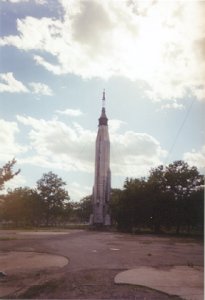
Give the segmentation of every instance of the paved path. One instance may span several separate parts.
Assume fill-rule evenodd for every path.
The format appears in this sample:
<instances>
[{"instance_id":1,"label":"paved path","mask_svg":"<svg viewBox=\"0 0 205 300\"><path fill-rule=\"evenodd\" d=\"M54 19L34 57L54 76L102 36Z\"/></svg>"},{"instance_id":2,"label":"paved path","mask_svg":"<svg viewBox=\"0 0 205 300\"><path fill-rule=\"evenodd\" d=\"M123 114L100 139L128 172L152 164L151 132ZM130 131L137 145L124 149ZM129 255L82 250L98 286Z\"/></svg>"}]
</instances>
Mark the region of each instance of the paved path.
<instances>
[{"instance_id":1,"label":"paved path","mask_svg":"<svg viewBox=\"0 0 205 300\"><path fill-rule=\"evenodd\" d=\"M140 267L130 270L119 273L115 278L115 283L120 284L130 284L144 286L157 290L162 291L171 295L176 295L180 296L184 299L189 300L203 300L203 267L195 266L196 267L184 266L174 266L169 268L159 267L155 268L151 267Z\"/></svg>"},{"instance_id":2,"label":"paved path","mask_svg":"<svg viewBox=\"0 0 205 300\"><path fill-rule=\"evenodd\" d=\"M45 286L41 288L41 292L39 295L39 290L32 290L34 298L40 296L44 299L52 295L57 298L78 299L100 299L107 297L107 299L147 299L169 299L169 296L146 288L116 285L114 283L114 279L117 274L123 271L140 267L162 268L170 268L182 266L191 267L203 267L203 242L190 238L180 238L145 235L140 235L136 236L124 234L105 232L97 232L77 230L71 231L64 231L64 234L35 232L0 231L0 251L16 251L46 253L63 256L69 258L69 264L52 272L46 269L43 275L39 273L41 277L51 276L58 285L52 287L52 292ZM19 295L25 294L29 299L30 295L26 294L26 277L25 284ZM5 279L4 286L9 283L9 276ZM174 289L170 289L168 294L176 294ZM36 285L42 285L41 279Z\"/></svg>"}]
</instances>

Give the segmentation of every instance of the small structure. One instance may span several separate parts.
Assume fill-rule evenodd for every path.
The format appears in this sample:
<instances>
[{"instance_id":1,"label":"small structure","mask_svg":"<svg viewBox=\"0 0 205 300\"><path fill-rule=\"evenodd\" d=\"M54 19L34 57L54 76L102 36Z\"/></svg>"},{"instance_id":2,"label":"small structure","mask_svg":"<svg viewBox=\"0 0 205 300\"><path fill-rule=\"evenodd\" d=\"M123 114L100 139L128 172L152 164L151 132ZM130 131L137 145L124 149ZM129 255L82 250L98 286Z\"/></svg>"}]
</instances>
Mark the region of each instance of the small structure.
<instances>
[{"instance_id":1,"label":"small structure","mask_svg":"<svg viewBox=\"0 0 205 300\"><path fill-rule=\"evenodd\" d=\"M109 208L111 185L110 158L110 143L108 129L108 119L106 115L105 108L105 91L103 91L102 108L101 115L99 119L98 131L96 140L95 163L95 175L93 191L93 212L90 218L90 225L97 227L107 226L111 225L111 221Z\"/></svg>"}]
</instances>

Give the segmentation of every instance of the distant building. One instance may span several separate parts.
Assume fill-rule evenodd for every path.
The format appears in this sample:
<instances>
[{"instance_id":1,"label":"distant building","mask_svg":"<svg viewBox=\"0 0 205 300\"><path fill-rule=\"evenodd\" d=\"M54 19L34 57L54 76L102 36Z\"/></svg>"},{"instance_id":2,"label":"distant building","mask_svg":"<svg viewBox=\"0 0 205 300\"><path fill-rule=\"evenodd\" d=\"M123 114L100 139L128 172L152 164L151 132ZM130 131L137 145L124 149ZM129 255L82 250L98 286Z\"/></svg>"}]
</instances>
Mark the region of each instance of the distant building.
<instances>
[{"instance_id":1,"label":"distant building","mask_svg":"<svg viewBox=\"0 0 205 300\"><path fill-rule=\"evenodd\" d=\"M111 221L109 208L111 185L110 158L110 145L108 129L108 119L106 115L105 108L105 92L104 90L102 101L102 108L101 115L99 119L98 131L96 140L95 163L95 175L93 191L93 213L90 217L90 224L96 226L107 226L111 225Z\"/></svg>"}]
</instances>

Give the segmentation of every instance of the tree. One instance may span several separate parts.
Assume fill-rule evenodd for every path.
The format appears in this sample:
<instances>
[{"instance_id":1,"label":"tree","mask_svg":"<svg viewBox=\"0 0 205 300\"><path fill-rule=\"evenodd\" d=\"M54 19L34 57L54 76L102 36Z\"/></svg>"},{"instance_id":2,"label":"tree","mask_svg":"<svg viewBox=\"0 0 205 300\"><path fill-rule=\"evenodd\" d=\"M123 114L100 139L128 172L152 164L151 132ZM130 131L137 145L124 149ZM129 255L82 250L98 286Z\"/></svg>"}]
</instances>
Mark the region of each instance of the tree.
<instances>
[{"instance_id":1,"label":"tree","mask_svg":"<svg viewBox=\"0 0 205 300\"><path fill-rule=\"evenodd\" d=\"M1 168L0 169L0 189L1 191L4 187L4 183L20 173L20 168L18 171L14 172L13 169L14 165L16 164L16 160L14 159L10 161L9 161Z\"/></svg>"},{"instance_id":2,"label":"tree","mask_svg":"<svg viewBox=\"0 0 205 300\"><path fill-rule=\"evenodd\" d=\"M88 195L83 198L78 202L71 202L70 207L70 222L77 223L82 223L89 222L89 219L92 212L92 195Z\"/></svg>"},{"instance_id":3,"label":"tree","mask_svg":"<svg viewBox=\"0 0 205 300\"><path fill-rule=\"evenodd\" d=\"M153 220L155 231L159 231L162 224L163 225L171 225L176 227L176 233L179 233L182 225L188 225L188 224L192 218L190 214L194 214L194 210L190 210L191 201L189 200L192 194L198 190L204 183L203 176L199 174L199 173L196 167L191 167L185 162L180 160L174 162L170 164L166 167L160 166L156 168L151 170L150 175L148 181L150 192L150 197L152 200ZM189 217L187 216L189 211Z\"/></svg>"},{"instance_id":4,"label":"tree","mask_svg":"<svg viewBox=\"0 0 205 300\"><path fill-rule=\"evenodd\" d=\"M68 222L69 222L72 215L72 203L68 202L63 202L63 207L59 215L58 216L58 221L61 222L59 223L64 225Z\"/></svg>"},{"instance_id":5,"label":"tree","mask_svg":"<svg viewBox=\"0 0 205 300\"><path fill-rule=\"evenodd\" d=\"M122 191L123 190L115 188L117 189L111 189L110 205L111 215L112 223L113 225L117 225L119 227L120 218L120 214L122 209L121 208L122 201L121 200Z\"/></svg>"},{"instance_id":6,"label":"tree","mask_svg":"<svg viewBox=\"0 0 205 300\"><path fill-rule=\"evenodd\" d=\"M92 195L89 195L80 200L79 207L79 213L80 221L83 222L89 222L89 219L92 212Z\"/></svg>"},{"instance_id":7,"label":"tree","mask_svg":"<svg viewBox=\"0 0 205 300\"><path fill-rule=\"evenodd\" d=\"M165 167L161 165L151 170L148 178L134 179L126 178L123 190L112 190L111 199L111 211L112 219L119 229L123 231L131 231L149 227L156 233L161 231L165 228L168 229L175 228L178 234L183 226L189 233L192 228L203 231L203 194L204 180L202 175L200 175L196 167L190 167L185 161L177 161Z\"/></svg>"},{"instance_id":8,"label":"tree","mask_svg":"<svg viewBox=\"0 0 205 300\"><path fill-rule=\"evenodd\" d=\"M187 212L186 216L187 220L187 229L189 233L190 231L190 229L194 229L194 228L198 231L199 231L203 232L204 228L204 191L203 187L192 193L189 199L189 204L187 208Z\"/></svg>"},{"instance_id":9,"label":"tree","mask_svg":"<svg viewBox=\"0 0 205 300\"><path fill-rule=\"evenodd\" d=\"M194 193L204 185L204 180L203 176L199 174L199 172L195 166L191 167L185 162L180 160L174 162L168 166L166 168L164 176L166 181L166 188L172 195L175 201L175 205L176 213L175 211L176 220L175 218L176 224L176 233L179 233L182 225L187 225L188 218L186 217L187 213L186 212L191 195Z\"/></svg>"},{"instance_id":10,"label":"tree","mask_svg":"<svg viewBox=\"0 0 205 300\"><path fill-rule=\"evenodd\" d=\"M50 225L51 221L52 223L56 222L59 216L62 215L64 207L65 202L69 200L70 198L67 191L63 188L66 184L60 177L52 172L47 172L49 173L43 174L42 178L38 181L37 182L37 190L40 197L43 203L45 220L46 225Z\"/></svg>"},{"instance_id":11,"label":"tree","mask_svg":"<svg viewBox=\"0 0 205 300\"><path fill-rule=\"evenodd\" d=\"M111 196L111 214L113 222L121 230L130 232L134 230L139 230L139 228L149 226L149 218L150 214L149 209L147 193L147 183L145 178L137 179L132 179L126 178L124 185L124 189L122 191L118 189L113 189Z\"/></svg>"},{"instance_id":12,"label":"tree","mask_svg":"<svg viewBox=\"0 0 205 300\"><path fill-rule=\"evenodd\" d=\"M155 233L156 233L160 232L163 225L168 227L171 225L173 217L175 212L173 208L173 202L171 196L167 187L167 184L165 176L165 169L163 165L158 166L158 167L151 169L148 179L147 189L149 194L149 203L151 212L150 219L152 225Z\"/></svg>"},{"instance_id":13,"label":"tree","mask_svg":"<svg viewBox=\"0 0 205 300\"><path fill-rule=\"evenodd\" d=\"M17 226L21 225L22 226L32 225L38 226L41 221L42 217L42 204L38 195L36 191L27 187L23 188L17 188L13 190L8 192L8 194L4 196L1 206L1 219L8 221L12 221Z\"/></svg>"},{"instance_id":14,"label":"tree","mask_svg":"<svg viewBox=\"0 0 205 300\"><path fill-rule=\"evenodd\" d=\"M111 194L110 206L111 210L111 216L113 225L116 225L119 230L124 231L130 231L130 227L131 227L130 223L129 214L129 203L126 198L125 193L125 192L119 189L112 189Z\"/></svg>"}]
</instances>

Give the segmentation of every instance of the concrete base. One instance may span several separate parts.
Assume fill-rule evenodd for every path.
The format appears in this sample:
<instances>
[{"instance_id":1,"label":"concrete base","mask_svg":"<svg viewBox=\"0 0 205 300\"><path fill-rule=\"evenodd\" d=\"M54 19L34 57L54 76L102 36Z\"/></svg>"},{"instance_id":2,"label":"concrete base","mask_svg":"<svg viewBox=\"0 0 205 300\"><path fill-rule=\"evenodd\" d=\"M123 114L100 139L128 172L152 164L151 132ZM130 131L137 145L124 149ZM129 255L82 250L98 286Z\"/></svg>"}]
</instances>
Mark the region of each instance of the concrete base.
<instances>
[{"instance_id":1,"label":"concrete base","mask_svg":"<svg viewBox=\"0 0 205 300\"><path fill-rule=\"evenodd\" d=\"M176 295L181 297L187 300L203 300L203 267L174 266L174 267L159 268L147 267L139 267L135 269L130 270L119 273L115 278L115 283L120 284L130 284L144 286L172 295Z\"/></svg>"},{"instance_id":2,"label":"concrete base","mask_svg":"<svg viewBox=\"0 0 205 300\"><path fill-rule=\"evenodd\" d=\"M68 264L68 260L67 258L63 256L50 254L46 253L40 253L31 251L27 252L20 251L14 252L16 251L11 251L9 252L0 252L0 263L1 271L3 271L7 273L12 274L16 272L28 272L36 270L42 270L50 267L55 268L53 267L61 268Z\"/></svg>"},{"instance_id":3,"label":"concrete base","mask_svg":"<svg viewBox=\"0 0 205 300\"><path fill-rule=\"evenodd\" d=\"M89 226L90 224L91 228L101 230L107 228L111 226L111 219L109 214L106 214L105 219L103 224L103 222L101 223L94 223L94 216L92 213L90 216L89 222Z\"/></svg>"},{"instance_id":4,"label":"concrete base","mask_svg":"<svg viewBox=\"0 0 205 300\"><path fill-rule=\"evenodd\" d=\"M111 218L109 214L106 214L104 223L106 227L107 226L110 226L111 224Z\"/></svg>"},{"instance_id":5,"label":"concrete base","mask_svg":"<svg viewBox=\"0 0 205 300\"><path fill-rule=\"evenodd\" d=\"M10 299L10 295L14 294L24 288L24 281L26 281L26 273L28 276L28 281L27 286L31 285L31 282L29 280L30 274L34 274L34 276L32 279L32 284L37 284L39 277L35 275L41 272L41 271L50 269L51 275L53 272L54 276L57 269L62 268L68 264L68 259L63 256L55 255L44 253L40 253L31 251L27 252L19 251L15 252L14 250L9 252L0 252L0 269L6 276L1 278L0 283L0 298L3 299L5 298ZM20 274L24 274L24 276L21 283L19 283L18 278L22 275ZM11 278L17 278L17 281ZM21 285L21 288L18 286Z\"/></svg>"},{"instance_id":6,"label":"concrete base","mask_svg":"<svg viewBox=\"0 0 205 300\"><path fill-rule=\"evenodd\" d=\"M92 224L94 225L90 225L89 228L91 230L96 231L107 232L111 230L111 226L106 226L102 224Z\"/></svg>"},{"instance_id":7,"label":"concrete base","mask_svg":"<svg viewBox=\"0 0 205 300\"><path fill-rule=\"evenodd\" d=\"M91 214L89 220L89 225L93 225L94 220L94 216L95 215Z\"/></svg>"}]
</instances>

